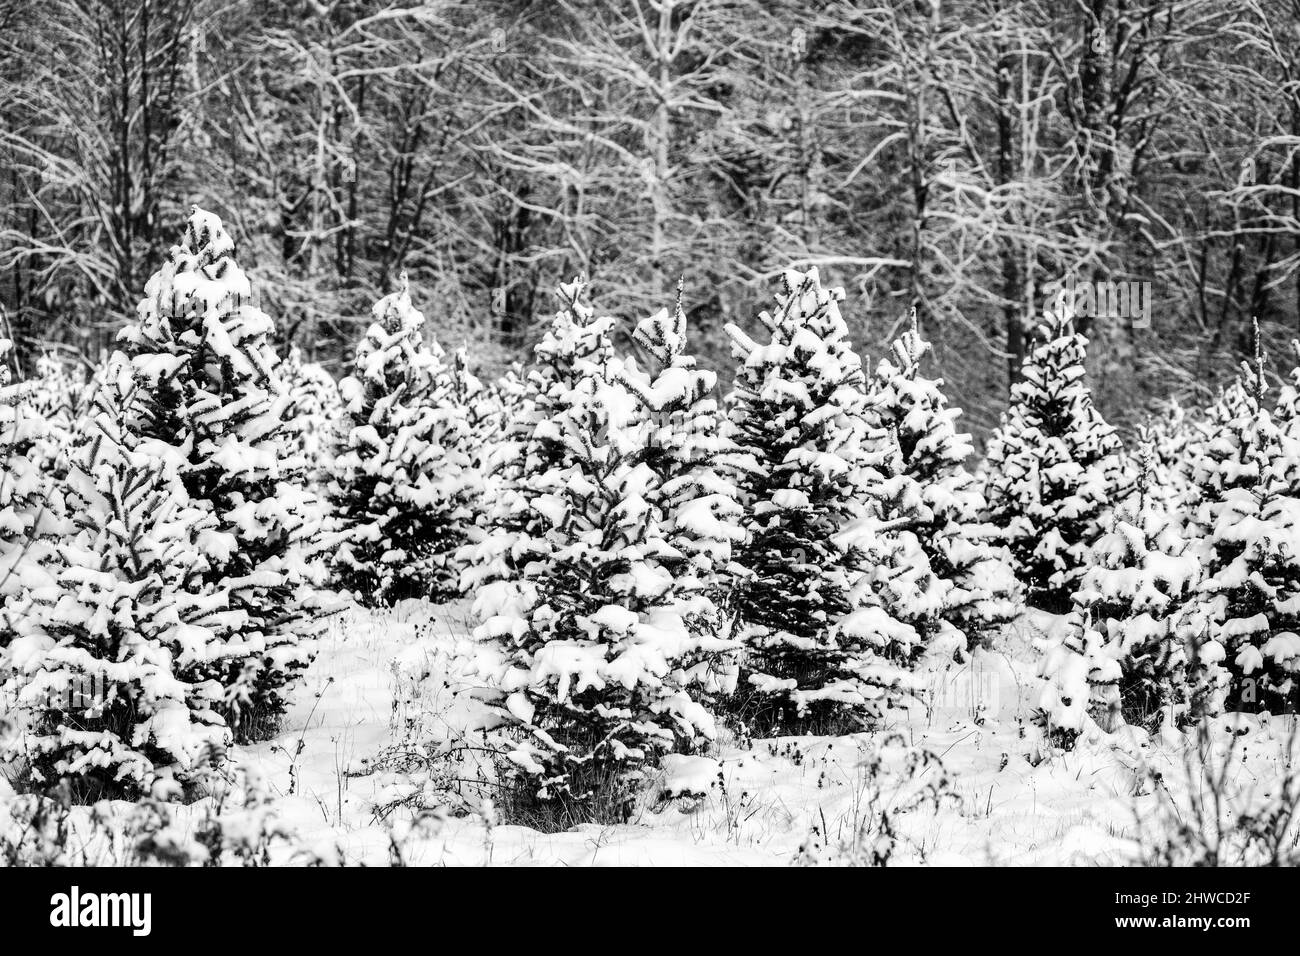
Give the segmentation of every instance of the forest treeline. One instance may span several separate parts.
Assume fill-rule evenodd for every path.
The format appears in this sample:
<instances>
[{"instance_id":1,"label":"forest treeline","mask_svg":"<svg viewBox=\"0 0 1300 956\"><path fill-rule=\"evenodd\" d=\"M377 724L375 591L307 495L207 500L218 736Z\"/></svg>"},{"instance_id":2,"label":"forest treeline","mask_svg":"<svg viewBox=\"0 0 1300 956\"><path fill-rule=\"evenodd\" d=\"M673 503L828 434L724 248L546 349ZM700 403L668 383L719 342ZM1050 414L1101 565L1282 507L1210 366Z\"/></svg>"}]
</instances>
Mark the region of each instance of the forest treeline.
<instances>
[{"instance_id":1,"label":"forest treeline","mask_svg":"<svg viewBox=\"0 0 1300 956\"><path fill-rule=\"evenodd\" d=\"M1257 317L1276 372L1293 366L1290 341L1300 327L1300 6L1279 0L868 0L687 0L265 3L216 0L0 0L0 302L21 374L52 349L96 360L134 312L139 292L192 201L220 213L233 234L283 341L340 374L376 297L391 292L401 270L427 292L429 324L450 348L471 340L491 373L525 352L554 308L550 293L560 281L585 274L596 307L621 319L622 346L637 353L627 329L668 303L683 275L703 363L726 369L726 323L751 328L784 268L813 268L849 293L843 311L857 346L879 357L914 310L934 349L928 360L981 440L996 423L1050 281L1149 281L1152 322L1081 317L1099 409L1113 422L1132 427L1166 397L1204 406L1251 348L1251 317Z\"/></svg>"}]
</instances>

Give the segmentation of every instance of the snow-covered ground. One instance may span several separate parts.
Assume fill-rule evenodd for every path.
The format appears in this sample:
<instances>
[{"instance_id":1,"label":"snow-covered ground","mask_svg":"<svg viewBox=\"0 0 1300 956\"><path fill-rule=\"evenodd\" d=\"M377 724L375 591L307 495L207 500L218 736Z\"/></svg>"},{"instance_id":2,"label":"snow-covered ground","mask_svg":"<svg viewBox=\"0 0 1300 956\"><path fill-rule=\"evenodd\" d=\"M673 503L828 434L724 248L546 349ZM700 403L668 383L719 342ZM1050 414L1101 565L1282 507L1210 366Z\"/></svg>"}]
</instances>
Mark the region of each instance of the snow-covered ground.
<instances>
[{"instance_id":1,"label":"snow-covered ground","mask_svg":"<svg viewBox=\"0 0 1300 956\"><path fill-rule=\"evenodd\" d=\"M797 862L869 862L873 853L887 854L891 864L1001 865L1122 864L1137 860L1139 820L1154 821L1157 801L1147 768L1157 769L1176 800L1200 774L1184 765L1191 738L1170 732L1153 740L1132 729L1082 742L1072 753L1039 754L1039 737L1031 722L1038 645L1057 620L1044 616L1020 621L966 666L925 671L931 705L904 712L875 732L836 737L791 737L745 742L725 737L713 757L671 757L627 825L589 825L554 834L500 823L477 780L473 752L463 752L482 707L448 672L448 652L467 630L468 607L409 602L388 613L353 609L333 620L280 735L270 742L234 750L236 763L261 771L280 824L296 836L273 844L272 861L388 865L396 853L407 865L557 864L572 865L781 865ZM1265 797L1280 779L1292 739L1290 719L1221 718L1214 731L1224 745L1236 735L1229 778L1242 795ZM178 826L192 825L204 808L202 802L178 811ZM882 813L888 815L893 838L881 835Z\"/></svg>"}]
</instances>

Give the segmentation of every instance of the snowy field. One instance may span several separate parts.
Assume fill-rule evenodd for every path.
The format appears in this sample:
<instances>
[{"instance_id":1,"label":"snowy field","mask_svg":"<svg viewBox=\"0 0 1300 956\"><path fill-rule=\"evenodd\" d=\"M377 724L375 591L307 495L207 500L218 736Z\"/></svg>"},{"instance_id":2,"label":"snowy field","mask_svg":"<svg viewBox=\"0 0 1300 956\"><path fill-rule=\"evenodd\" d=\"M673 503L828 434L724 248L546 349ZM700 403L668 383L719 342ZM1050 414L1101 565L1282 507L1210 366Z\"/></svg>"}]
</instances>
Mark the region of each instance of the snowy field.
<instances>
[{"instance_id":1,"label":"snowy field","mask_svg":"<svg viewBox=\"0 0 1300 956\"><path fill-rule=\"evenodd\" d=\"M354 609L334 620L279 735L273 741L234 750L235 763L260 773L281 838L270 843L273 864L455 865L782 865L801 862L866 863L883 853L891 865L1121 865L1139 862L1144 822L1160 817L1151 771L1159 772L1178 805L1201 772L1184 761L1195 749L1193 738L1171 733L1155 740L1132 728L1081 742L1072 753L1043 754L1030 719L1039 646L1059 619L1040 614L1007 627L992 650L976 652L968 666L924 670L930 704L901 712L878 731L838 737L791 737L743 742L726 735L711 757L672 757L624 826L585 825L554 835L499 823L472 760L462 753L481 712L469 688L456 682L449 652L466 631L467 605L406 602L388 613ZM1220 718L1213 731L1221 752L1234 740L1227 777L1238 807L1267 798L1282 778L1292 731L1289 719ZM201 818L208 800L177 810L178 830ZM131 804L118 803L113 813L130 815Z\"/></svg>"}]
</instances>

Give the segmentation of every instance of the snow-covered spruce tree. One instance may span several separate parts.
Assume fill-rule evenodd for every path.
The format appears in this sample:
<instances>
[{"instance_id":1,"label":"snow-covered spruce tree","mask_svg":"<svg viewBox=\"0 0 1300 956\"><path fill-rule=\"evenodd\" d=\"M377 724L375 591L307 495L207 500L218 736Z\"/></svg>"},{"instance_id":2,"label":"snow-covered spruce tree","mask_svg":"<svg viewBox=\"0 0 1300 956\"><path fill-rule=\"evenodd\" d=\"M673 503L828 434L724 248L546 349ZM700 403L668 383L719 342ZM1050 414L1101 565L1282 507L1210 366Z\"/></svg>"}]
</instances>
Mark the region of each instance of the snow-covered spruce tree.
<instances>
[{"instance_id":1,"label":"snow-covered spruce tree","mask_svg":"<svg viewBox=\"0 0 1300 956\"><path fill-rule=\"evenodd\" d=\"M528 378L522 363L514 362L499 376L488 384L492 413L495 417L494 434L498 437L508 431L512 423L520 414L527 402L529 393Z\"/></svg>"},{"instance_id":2,"label":"snow-covered spruce tree","mask_svg":"<svg viewBox=\"0 0 1300 956\"><path fill-rule=\"evenodd\" d=\"M204 583L229 592L231 611L243 621L207 674L225 689L221 709L237 736L244 740L271 734L287 703L286 693L313 656L321 601L313 586L321 581L326 508L306 487L305 461L291 456L290 399L271 346L273 321L252 302L250 282L233 258L234 244L218 217L194 206L180 245L172 246L167 263L148 280L136 321L118 334L139 384L127 417L127 427L143 438L173 447L181 458L180 477L194 505L212 515L217 525L201 542L208 563Z\"/></svg>"},{"instance_id":3,"label":"snow-covered spruce tree","mask_svg":"<svg viewBox=\"0 0 1300 956\"><path fill-rule=\"evenodd\" d=\"M1246 367L1211 411L1212 436L1196 468L1188 528L1203 534L1197 545L1205 575L1189 622L1200 647L1200 664L1207 667L1221 662L1230 677L1223 704L1228 710L1286 710L1300 703L1296 674L1300 669L1300 552L1300 443L1277 423L1266 404L1262 356L1257 354L1255 368Z\"/></svg>"},{"instance_id":4,"label":"snow-covered spruce tree","mask_svg":"<svg viewBox=\"0 0 1300 956\"><path fill-rule=\"evenodd\" d=\"M1022 380L1013 386L1010 403L987 447L986 497L989 518L1009 548L1030 603L1049 611L1065 611L1087 563L1088 548L1101 534L1108 506L1121 498L1127 484L1119 439L1095 408L1084 380L1085 338L1074 331L1069 316L1049 313L1039 331L1039 342L1022 365Z\"/></svg>"},{"instance_id":5,"label":"snow-covered spruce tree","mask_svg":"<svg viewBox=\"0 0 1300 956\"><path fill-rule=\"evenodd\" d=\"M1165 506L1176 511L1183 506L1191 487L1195 462L1203 452L1207 437L1204 422L1188 416L1186 411L1175 399L1170 399L1162 414L1152 419L1139 428L1138 447L1150 447L1148 464L1153 476L1148 482L1148 494L1161 499Z\"/></svg>"},{"instance_id":6,"label":"snow-covered spruce tree","mask_svg":"<svg viewBox=\"0 0 1300 956\"><path fill-rule=\"evenodd\" d=\"M332 472L335 451L344 436L340 435L344 412L338 385L330 374L318 363L304 362L297 346L292 346L281 368L290 401L286 410L287 432L291 438L289 453L292 458L301 458L306 462L309 479L315 485L324 485Z\"/></svg>"},{"instance_id":7,"label":"snow-covered spruce tree","mask_svg":"<svg viewBox=\"0 0 1300 956\"><path fill-rule=\"evenodd\" d=\"M956 638L958 653L981 644L1018 613L1021 595L1006 548L993 543L997 531L982 518L986 505L979 484L964 466L973 451L970 435L956 430L960 409L948 408L941 381L921 375L920 364L929 346L914 326L894 343L890 354L879 362L869 388L869 422L877 432L892 434L894 441L877 443L887 453L878 456L874 464L882 479L874 493L882 520L898 526L891 573L876 575L887 605L921 633L924 641L938 651L948 637Z\"/></svg>"},{"instance_id":8,"label":"snow-covered spruce tree","mask_svg":"<svg viewBox=\"0 0 1300 956\"><path fill-rule=\"evenodd\" d=\"M588 365L603 367L614 359L609 330L614 320L608 316L596 318L590 304L583 300L584 281L577 279L558 288L560 307L541 342L534 348L534 363L521 380L508 372L497 385L504 431L489 448L480 471L487 503L481 518L486 533L478 536L457 555L464 567L460 589L469 595L491 581L515 577L529 561L543 534L543 524L532 503L541 492L531 478L572 465L572 452L562 440L548 433L549 423Z\"/></svg>"},{"instance_id":9,"label":"snow-covered spruce tree","mask_svg":"<svg viewBox=\"0 0 1300 956\"><path fill-rule=\"evenodd\" d=\"M779 727L857 724L876 715L910 677L887 659L909 659L921 637L880 605L853 607L852 592L866 563L861 533L852 547L842 549L836 541L848 522L865 519L870 495L880 476L871 470L864 372L837 306L843 292L823 289L816 271L785 273L774 309L759 316L772 338L761 346L733 324L726 327L738 364L726 435L741 451L735 478L745 510L742 525L747 541L735 550L735 559L748 575L738 602L746 645L736 706L755 730L769 734Z\"/></svg>"},{"instance_id":10,"label":"snow-covered spruce tree","mask_svg":"<svg viewBox=\"0 0 1300 956\"><path fill-rule=\"evenodd\" d=\"M1279 454L1283 430L1279 421L1271 416L1266 419L1260 415L1264 401L1265 387L1246 363L1239 375L1219 390L1214 402L1205 410L1205 440L1191 459L1190 480L1182 502L1185 537L1199 545L1204 553L1222 505L1223 496L1233 490L1257 490L1267 483L1268 464Z\"/></svg>"},{"instance_id":11,"label":"snow-covered spruce tree","mask_svg":"<svg viewBox=\"0 0 1300 956\"><path fill-rule=\"evenodd\" d=\"M444 358L445 378L439 385L443 404L450 407L458 422L444 433L444 469L449 473L444 479L442 498L436 498L450 514L454 502L459 522L456 540L441 560L439 580L442 593L449 597L464 594L461 579L466 567L467 549L472 543L482 540L485 508L493 489L485 481L492 449L501 436L502 411L493 392L486 387L470 368L467 347L461 346Z\"/></svg>"},{"instance_id":12,"label":"snow-covered spruce tree","mask_svg":"<svg viewBox=\"0 0 1300 956\"><path fill-rule=\"evenodd\" d=\"M680 282L674 311L663 309L639 323L632 336L657 366L653 375L640 374L628 361L619 380L636 396L647 431L644 458L655 479L647 497L662 523L661 532L668 547L658 560L674 577L674 595L689 625L710 642L698 686L709 695L733 693L735 689L734 655L728 655L726 668L710 671L731 633L734 609L730 606L738 578L745 573L732 559L733 549L746 539L741 523L743 512L730 471L737 449L722 433L722 417L715 395L716 373L698 368L694 356L687 353L687 327Z\"/></svg>"},{"instance_id":13,"label":"snow-covered spruce tree","mask_svg":"<svg viewBox=\"0 0 1300 956\"><path fill-rule=\"evenodd\" d=\"M463 346L451 354L451 378L454 401L463 412L468 432L466 442L475 494L473 522L465 525L466 541L453 556L461 577L455 582L461 594L472 593L475 583L492 579L491 545L484 546L491 536L491 516L500 513L503 496L510 493L511 478L518 463L510 461L509 454L519 448L511 436L512 420L524 400L525 388L520 365L516 363L498 380L482 380L470 370L467 351Z\"/></svg>"},{"instance_id":14,"label":"snow-covered spruce tree","mask_svg":"<svg viewBox=\"0 0 1300 956\"><path fill-rule=\"evenodd\" d=\"M647 463L650 430L609 342L612 318L597 318L581 300L580 284L562 288L565 304L538 350L539 359L555 374L532 402L534 420L521 449L526 464L515 480L530 512L524 520L497 528L517 559L500 578L478 588L475 601L483 671L500 691L502 713L522 732L510 755L522 799L544 801L559 820L619 820L642 767L669 751L686 750L714 735L713 717L690 695L690 687L709 671L709 656L720 643L688 625L686 617L697 608L701 576L692 569L680 575L687 537L675 544L673 516L663 514L657 472ZM655 397L671 401L669 382L661 382ZM676 389L691 387L689 376L674 375Z\"/></svg>"},{"instance_id":15,"label":"snow-covered spruce tree","mask_svg":"<svg viewBox=\"0 0 1300 956\"><path fill-rule=\"evenodd\" d=\"M30 629L31 591L49 581L44 565L54 537L62 532L60 491L39 471L40 448L49 438L43 420L29 404L32 383L13 383L7 356L13 344L7 339L0 339L0 662L9 639Z\"/></svg>"},{"instance_id":16,"label":"snow-covered spruce tree","mask_svg":"<svg viewBox=\"0 0 1300 956\"><path fill-rule=\"evenodd\" d=\"M487 469L492 445L501 439L508 426L509 410L495 387L486 384L470 369L467 349L462 346L451 353L449 361L452 398L457 407L462 410L468 431L467 444L476 481L481 483L483 472ZM517 385L522 389L522 383L517 381Z\"/></svg>"},{"instance_id":17,"label":"snow-covered spruce tree","mask_svg":"<svg viewBox=\"0 0 1300 956\"><path fill-rule=\"evenodd\" d=\"M1069 746L1092 719L1103 731L1113 731L1125 723L1149 729L1184 724L1190 717L1191 693L1184 607L1199 581L1200 563L1181 535L1179 521L1159 488L1160 474L1154 463L1155 451L1150 440L1140 448L1135 493L1113 517L1107 532L1095 543L1061 644L1044 656L1041 675L1046 681L1039 700L1038 721L1057 745Z\"/></svg>"},{"instance_id":18,"label":"snow-covered spruce tree","mask_svg":"<svg viewBox=\"0 0 1300 956\"><path fill-rule=\"evenodd\" d=\"M423 335L424 315L413 306L405 273L399 289L374 304L372 323L357 350L352 374L339 387L352 424L345 448L336 456L331 494L338 516L350 530L334 561L338 582L368 604L390 604L403 598L424 597L442 601L459 593L456 551L466 543L474 512L477 489L471 456L472 436L465 407L458 403L452 369L439 345Z\"/></svg>"},{"instance_id":19,"label":"snow-covered spruce tree","mask_svg":"<svg viewBox=\"0 0 1300 956\"><path fill-rule=\"evenodd\" d=\"M185 463L176 447L140 439L124 426L124 409L132 403L132 376L123 362L120 373L96 395L94 417L81 430L66 481L71 526L50 563L51 584L35 589L35 626L11 647L11 672L5 691L26 727L20 750L0 756L18 762L38 790L67 779L76 793L92 800L105 796L139 797L167 780L181 785L220 762L230 734L216 710L223 700L219 682L193 677L197 665L227 653L229 634L240 625L240 613L230 611L228 593L205 582L208 565L203 553L205 539L217 534L214 514L191 504L179 476Z\"/></svg>"}]
</instances>

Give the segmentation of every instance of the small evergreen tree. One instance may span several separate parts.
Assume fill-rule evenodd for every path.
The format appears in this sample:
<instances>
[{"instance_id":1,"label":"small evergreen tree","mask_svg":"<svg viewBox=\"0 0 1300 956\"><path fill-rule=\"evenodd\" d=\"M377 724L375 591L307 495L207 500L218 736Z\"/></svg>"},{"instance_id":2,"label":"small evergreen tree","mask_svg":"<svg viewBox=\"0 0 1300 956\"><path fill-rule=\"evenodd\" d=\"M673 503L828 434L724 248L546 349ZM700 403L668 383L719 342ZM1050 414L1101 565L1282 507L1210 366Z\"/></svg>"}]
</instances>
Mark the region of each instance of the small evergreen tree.
<instances>
[{"instance_id":1,"label":"small evergreen tree","mask_svg":"<svg viewBox=\"0 0 1300 956\"><path fill-rule=\"evenodd\" d=\"M1159 491L1153 444L1143 444L1134 495L1113 518L1109 530L1093 545L1091 562L1075 595L1075 608L1067 623L1063 645L1045 656L1042 674L1048 681L1040 705L1040 720L1059 743L1068 745L1083 728L1084 715L1109 732L1125 723L1151 729L1185 723L1188 718L1192 692L1184 607L1195 591L1200 572L1199 561L1181 537L1178 520ZM1086 656L1082 666L1070 656L1081 653Z\"/></svg>"},{"instance_id":2,"label":"small evergreen tree","mask_svg":"<svg viewBox=\"0 0 1300 956\"><path fill-rule=\"evenodd\" d=\"M1012 387L1011 402L987 447L986 495L990 520L1000 531L1011 552L1030 603L1049 611L1069 608L1070 598L1087 564L1088 547L1101 535L1108 504L1120 499L1126 484L1119 440L1094 407L1084 380L1085 338L1074 331L1069 316L1050 313L1040 330L1040 343L1028 354L1022 367L1022 380Z\"/></svg>"},{"instance_id":3,"label":"small evergreen tree","mask_svg":"<svg viewBox=\"0 0 1300 956\"><path fill-rule=\"evenodd\" d=\"M505 430L487 452L480 473L488 503L480 517L486 533L479 535L457 555L463 566L461 590L469 595L492 581L514 578L530 560L544 537L542 519L532 505L539 495L550 493L547 485L538 486L533 477L553 475L573 464L573 453L559 436L549 434L550 421L589 365L603 367L614 358L610 335L612 317L596 317L589 303L582 300L584 281L577 279L558 288L560 307L542 340L534 349L534 365L525 373L520 391L517 379L508 373L498 385Z\"/></svg>"},{"instance_id":4,"label":"small evergreen tree","mask_svg":"<svg viewBox=\"0 0 1300 956\"><path fill-rule=\"evenodd\" d=\"M456 406L464 412L468 430L470 450L475 472L482 471L484 449L499 438L505 426L505 408L499 395L480 380L470 369L467 349L463 346L450 353L450 378L452 398Z\"/></svg>"},{"instance_id":5,"label":"small evergreen tree","mask_svg":"<svg viewBox=\"0 0 1300 956\"><path fill-rule=\"evenodd\" d=\"M1300 444L1277 422L1265 404L1264 360L1257 347L1255 368L1246 367L1211 410L1212 437L1195 470L1189 528L1202 534L1198 552L1206 572L1190 622L1208 665L1221 661L1229 676L1225 705L1234 710L1291 710L1300 702L1295 675L1300 666L1300 550L1295 545L1300 529Z\"/></svg>"},{"instance_id":6,"label":"small evergreen tree","mask_svg":"<svg viewBox=\"0 0 1300 956\"><path fill-rule=\"evenodd\" d=\"M1207 438L1204 422L1190 418L1185 409L1175 400L1171 399L1162 414L1139 428L1138 446L1151 449L1145 466L1152 472L1147 484L1147 494L1160 499L1166 508L1176 512L1183 507L1191 488L1194 464L1203 452Z\"/></svg>"},{"instance_id":7,"label":"small evergreen tree","mask_svg":"<svg viewBox=\"0 0 1300 956\"><path fill-rule=\"evenodd\" d=\"M171 446L183 461L180 476L193 505L213 515L217 527L204 537L205 584L229 591L232 609L244 623L209 675L224 687L223 713L240 738L269 736L287 705L286 693L312 658L320 600L313 588L323 578L320 559L326 515L322 502L305 488L305 462L291 456L290 403L271 344L273 321L253 303L250 282L233 258L234 244L218 217L194 206L180 245L171 247L167 263L149 279L135 321L118 335L139 384L127 414L127 427L141 438Z\"/></svg>"},{"instance_id":8,"label":"small evergreen tree","mask_svg":"<svg viewBox=\"0 0 1300 956\"><path fill-rule=\"evenodd\" d=\"M330 374L319 363L303 362L300 350L294 345L282 365L283 376L290 400L286 410L287 430L290 440L288 453L291 458L305 460L309 480L314 485L325 485L332 471L335 451L344 436L340 435L344 412L338 385Z\"/></svg>"},{"instance_id":9,"label":"small evergreen tree","mask_svg":"<svg viewBox=\"0 0 1300 956\"><path fill-rule=\"evenodd\" d=\"M475 512L476 482L471 456L472 436L465 406L458 403L452 371L439 344L423 338L424 316L413 306L405 273L399 289L374 305L373 321L357 350L353 373L339 386L352 426L345 450L336 457L331 494L339 517L351 531L334 559L338 581L366 603L389 604L404 598L425 597L442 601L459 593L456 551L466 543Z\"/></svg>"},{"instance_id":10,"label":"small evergreen tree","mask_svg":"<svg viewBox=\"0 0 1300 956\"><path fill-rule=\"evenodd\" d=\"M537 352L544 369L530 402L530 423L521 451L526 466L515 474L513 491L529 503L528 515L493 532L508 541L514 560L503 576L479 588L474 605L484 652L480 665L500 691L500 708L522 734L509 759L530 794L577 819L618 820L640 769L668 751L688 749L714 736L713 717L690 695L690 687L710 670L709 659L717 643L687 624L701 586L696 569L681 574L687 544L674 544L673 514L665 514L663 488L647 457L655 457L641 403L682 405L692 391L691 376L674 375L639 389L640 401L625 387L628 379L609 342L610 318L597 318L581 300L580 284L562 288L564 304Z\"/></svg>"},{"instance_id":11,"label":"small evergreen tree","mask_svg":"<svg viewBox=\"0 0 1300 956\"><path fill-rule=\"evenodd\" d=\"M513 421L518 417L528 400L528 378L522 364L517 362L511 364L499 377L491 381L488 387L492 420L485 426L494 439L498 439L510 429Z\"/></svg>"},{"instance_id":12,"label":"small evergreen tree","mask_svg":"<svg viewBox=\"0 0 1300 956\"><path fill-rule=\"evenodd\" d=\"M474 583L490 579L494 573L490 555L494 515L502 514L502 496L510 494L510 476L516 463L510 462L501 449L520 447L510 439L513 416L517 414L525 398L525 387L520 365L515 364L499 379L482 381L470 370L466 349L462 347L451 354L452 391L458 406L464 411L468 434L467 441L472 479L476 488L474 520L465 527L466 543L453 555L461 574L457 583L461 594L473 592Z\"/></svg>"},{"instance_id":13,"label":"small evergreen tree","mask_svg":"<svg viewBox=\"0 0 1300 956\"><path fill-rule=\"evenodd\" d=\"M875 494L881 518L899 528L888 536L894 540L895 556L875 566L894 570L878 576L887 592L883 602L921 633L926 644L938 649L948 635L955 639L953 650L973 649L1019 613L1020 592L1006 548L991 543L998 532L981 519L986 507L979 485L964 465L973 452L970 435L956 431L960 410L947 407L941 380L926 378L919 369L929 346L914 326L894 343L890 355L880 361L870 386L870 423L877 432L890 434L894 440L877 445L891 453L879 455L875 465L882 479Z\"/></svg>"},{"instance_id":14,"label":"small evergreen tree","mask_svg":"<svg viewBox=\"0 0 1300 956\"><path fill-rule=\"evenodd\" d=\"M695 630L709 639L706 668L715 665L732 628L730 602L743 569L733 561L733 550L746 539L741 523L743 512L729 470L737 450L721 433L722 416L714 395L717 374L697 367L695 357L687 353L686 317L682 307L682 286L679 281L677 301L672 314L663 309L639 323L632 336L658 367L653 376L640 374L627 362L619 381L635 395L646 430L645 462L655 476L648 498L661 523L660 529L668 548L657 560L674 575L673 593L681 613ZM728 665L723 672L701 672L700 687L709 694L731 693L735 688L735 668Z\"/></svg>"},{"instance_id":15,"label":"small evergreen tree","mask_svg":"<svg viewBox=\"0 0 1300 956\"><path fill-rule=\"evenodd\" d=\"M217 531L213 514L190 503L179 476L184 464L176 450L160 443L143 441L123 427L123 410L132 400L131 376L124 369L96 397L95 417L82 432L67 480L72 527L51 564L53 583L35 591L38 604L35 629L15 642L6 694L15 702L27 728L21 751L6 756L21 761L37 788L47 788L67 778L86 797L143 795L165 780L184 783L221 760L230 734L216 710L223 700L220 683L190 676L196 665L227 653L229 634L238 627L240 614L230 610L227 594L205 584L204 539Z\"/></svg>"},{"instance_id":16,"label":"small evergreen tree","mask_svg":"<svg viewBox=\"0 0 1300 956\"><path fill-rule=\"evenodd\" d=\"M761 346L733 324L726 327L738 363L727 437L740 449L735 478L745 510L742 526L747 539L734 555L749 577L739 601L747 645L740 686L754 697L744 707L759 731L790 724L859 722L874 715L909 678L884 658L908 656L920 639L914 630L880 606L854 607L851 599L865 560L860 540L845 550L836 541L848 523L867 517L869 497L880 477L871 470L864 373L837 305L843 292L823 289L816 271L785 273L775 309L759 316L771 339Z\"/></svg>"},{"instance_id":17,"label":"small evergreen tree","mask_svg":"<svg viewBox=\"0 0 1300 956\"><path fill-rule=\"evenodd\" d=\"M1191 460L1188 486L1183 496L1182 509L1185 536L1204 547L1212 532L1226 494L1235 490L1257 490L1264 484L1267 464L1279 454L1281 434L1277 421L1271 418L1266 422L1261 418L1262 385L1246 367L1243 374L1221 389L1205 415L1206 440Z\"/></svg>"}]
</instances>

